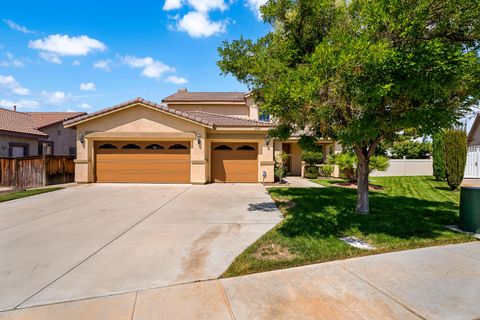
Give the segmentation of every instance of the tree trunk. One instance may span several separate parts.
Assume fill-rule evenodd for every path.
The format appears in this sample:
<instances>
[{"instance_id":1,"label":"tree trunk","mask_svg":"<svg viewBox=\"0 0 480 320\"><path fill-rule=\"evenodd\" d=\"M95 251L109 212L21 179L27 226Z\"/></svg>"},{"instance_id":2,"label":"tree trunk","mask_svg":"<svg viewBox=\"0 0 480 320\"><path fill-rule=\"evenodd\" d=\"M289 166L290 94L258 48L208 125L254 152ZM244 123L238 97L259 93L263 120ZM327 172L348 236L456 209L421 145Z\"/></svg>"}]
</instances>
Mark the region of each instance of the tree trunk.
<instances>
[{"instance_id":1,"label":"tree trunk","mask_svg":"<svg viewBox=\"0 0 480 320\"><path fill-rule=\"evenodd\" d=\"M357 194L357 202L356 209L357 213L363 214L367 214L369 211L369 180L368 182L369 174L369 169L368 171L369 163L369 158L368 153L363 150L356 150L356 154L358 159L357 172L357 179L358 183Z\"/></svg>"}]
</instances>

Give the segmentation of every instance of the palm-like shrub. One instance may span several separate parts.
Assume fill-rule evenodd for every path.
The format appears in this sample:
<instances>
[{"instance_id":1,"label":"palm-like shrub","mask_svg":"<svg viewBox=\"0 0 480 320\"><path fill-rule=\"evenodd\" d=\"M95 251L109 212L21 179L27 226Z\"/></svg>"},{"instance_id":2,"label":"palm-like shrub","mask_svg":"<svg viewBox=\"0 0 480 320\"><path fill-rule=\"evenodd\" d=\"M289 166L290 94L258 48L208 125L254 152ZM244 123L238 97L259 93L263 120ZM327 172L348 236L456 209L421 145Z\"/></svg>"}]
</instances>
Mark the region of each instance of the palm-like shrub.
<instances>
[{"instance_id":1,"label":"palm-like shrub","mask_svg":"<svg viewBox=\"0 0 480 320\"><path fill-rule=\"evenodd\" d=\"M336 155L328 157L327 163L339 166L340 176L346 179L351 183L357 183L357 179L356 170L358 161L356 156L352 153L341 153ZM389 162L387 158L383 156L372 156L369 163L369 173L375 170L382 171L386 171L389 166Z\"/></svg>"}]
</instances>

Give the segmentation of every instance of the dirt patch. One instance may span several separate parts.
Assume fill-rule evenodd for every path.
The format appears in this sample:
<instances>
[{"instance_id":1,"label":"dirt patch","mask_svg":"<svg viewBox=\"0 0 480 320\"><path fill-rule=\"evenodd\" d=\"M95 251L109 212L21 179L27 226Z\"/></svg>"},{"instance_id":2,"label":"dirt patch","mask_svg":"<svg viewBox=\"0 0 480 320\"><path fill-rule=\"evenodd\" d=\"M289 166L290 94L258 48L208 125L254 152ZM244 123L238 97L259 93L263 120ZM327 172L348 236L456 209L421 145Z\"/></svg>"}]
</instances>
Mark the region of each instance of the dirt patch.
<instances>
[{"instance_id":1,"label":"dirt patch","mask_svg":"<svg viewBox=\"0 0 480 320\"><path fill-rule=\"evenodd\" d=\"M271 243L269 244L264 244L260 247L257 250L253 255L256 259L263 260L289 260L298 256L292 253L286 248L278 244Z\"/></svg>"},{"instance_id":2,"label":"dirt patch","mask_svg":"<svg viewBox=\"0 0 480 320\"><path fill-rule=\"evenodd\" d=\"M357 185L352 183L346 182L337 183L334 183L331 185L336 186L348 188L357 189L358 187ZM369 190L384 190L384 188L382 186L370 184L369 186Z\"/></svg>"},{"instance_id":3,"label":"dirt patch","mask_svg":"<svg viewBox=\"0 0 480 320\"><path fill-rule=\"evenodd\" d=\"M278 199L275 201L278 206L282 208L289 209L290 209L296 206L297 205L294 201L290 200L280 199Z\"/></svg>"}]
</instances>

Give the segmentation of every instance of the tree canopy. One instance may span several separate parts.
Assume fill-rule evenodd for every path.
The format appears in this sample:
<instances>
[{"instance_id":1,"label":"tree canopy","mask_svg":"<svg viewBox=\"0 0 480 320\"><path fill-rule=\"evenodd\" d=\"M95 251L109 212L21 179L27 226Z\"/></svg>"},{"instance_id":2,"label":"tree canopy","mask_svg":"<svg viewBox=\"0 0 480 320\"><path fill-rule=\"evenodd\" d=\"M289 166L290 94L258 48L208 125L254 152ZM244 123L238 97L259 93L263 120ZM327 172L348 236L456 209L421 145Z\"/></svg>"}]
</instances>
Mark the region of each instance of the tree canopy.
<instances>
[{"instance_id":1,"label":"tree canopy","mask_svg":"<svg viewBox=\"0 0 480 320\"><path fill-rule=\"evenodd\" d=\"M269 0L261 9L263 20L272 26L272 31L255 41L242 38L230 42L225 41L219 49L220 59L218 64L224 74L231 74L248 86L257 102L276 119L281 126L291 131L308 128L314 136L331 138L354 150L359 160L357 170L359 185L357 212L368 212L368 163L378 144L383 140L406 128L415 128L420 135L433 133L454 123L478 102L480 91L479 41L480 37L480 0L351 0L346 3L338 0Z\"/></svg>"}]
</instances>

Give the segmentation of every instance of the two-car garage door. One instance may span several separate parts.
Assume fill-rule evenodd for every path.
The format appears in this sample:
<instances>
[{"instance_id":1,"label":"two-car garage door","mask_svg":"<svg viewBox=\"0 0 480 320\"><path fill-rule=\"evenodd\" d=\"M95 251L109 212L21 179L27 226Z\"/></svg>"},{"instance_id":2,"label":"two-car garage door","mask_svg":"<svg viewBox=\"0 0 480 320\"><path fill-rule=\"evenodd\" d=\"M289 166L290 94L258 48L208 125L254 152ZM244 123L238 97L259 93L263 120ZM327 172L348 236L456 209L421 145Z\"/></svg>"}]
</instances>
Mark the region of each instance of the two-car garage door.
<instances>
[{"instance_id":1,"label":"two-car garage door","mask_svg":"<svg viewBox=\"0 0 480 320\"><path fill-rule=\"evenodd\" d=\"M96 182L124 182L147 183L190 183L190 142L181 141L175 142L145 142L104 141L100 142L96 142L95 149Z\"/></svg>"}]
</instances>

